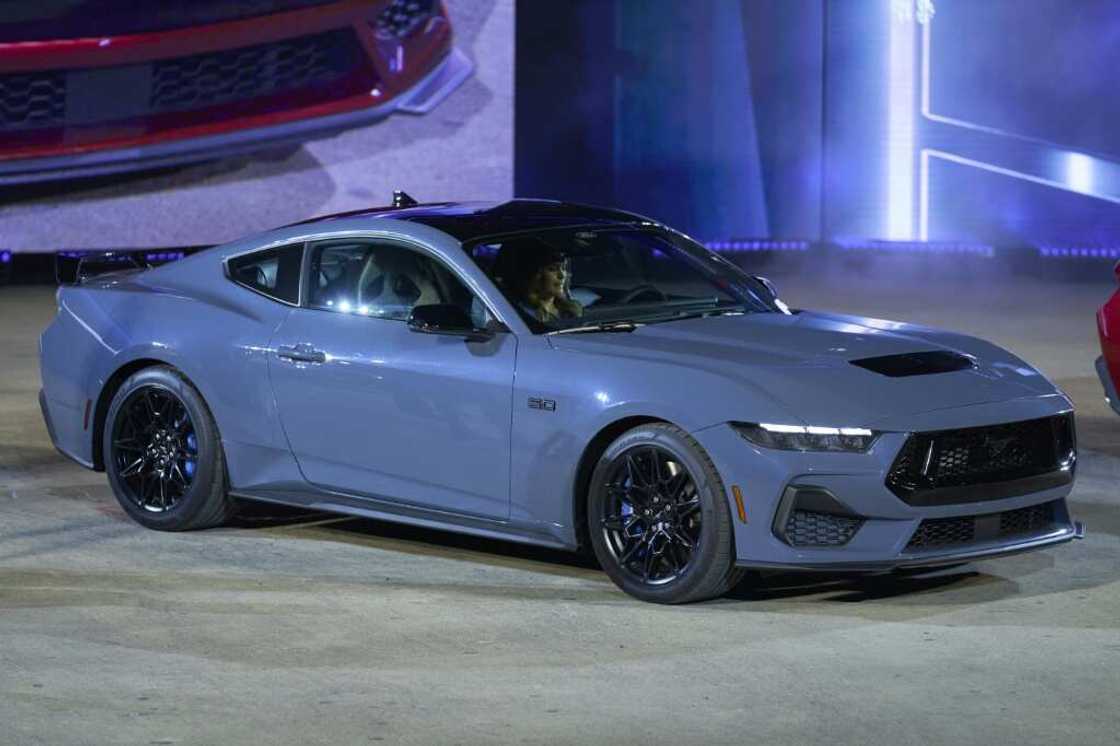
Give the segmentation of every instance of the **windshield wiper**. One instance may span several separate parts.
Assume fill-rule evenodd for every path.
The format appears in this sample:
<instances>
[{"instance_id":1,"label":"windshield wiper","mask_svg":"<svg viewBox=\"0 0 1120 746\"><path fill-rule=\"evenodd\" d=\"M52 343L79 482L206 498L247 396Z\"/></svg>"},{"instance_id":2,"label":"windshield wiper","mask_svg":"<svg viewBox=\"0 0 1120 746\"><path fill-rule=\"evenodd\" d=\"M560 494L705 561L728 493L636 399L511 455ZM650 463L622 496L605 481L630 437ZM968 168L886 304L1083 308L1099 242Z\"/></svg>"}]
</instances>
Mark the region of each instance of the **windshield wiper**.
<instances>
[{"instance_id":1,"label":"windshield wiper","mask_svg":"<svg viewBox=\"0 0 1120 746\"><path fill-rule=\"evenodd\" d=\"M587 333L598 332L634 332L641 324L628 320L621 320L619 321L610 321L561 329L549 332L551 334Z\"/></svg>"},{"instance_id":2,"label":"windshield wiper","mask_svg":"<svg viewBox=\"0 0 1120 746\"><path fill-rule=\"evenodd\" d=\"M556 330L548 333L553 334L607 332L632 332L643 325L669 322L701 317L725 315L744 315L750 311L743 305L720 306L706 305L701 308L684 308L673 312L643 317L639 320L625 320L607 321Z\"/></svg>"},{"instance_id":3,"label":"windshield wiper","mask_svg":"<svg viewBox=\"0 0 1120 746\"><path fill-rule=\"evenodd\" d=\"M688 310L683 310L672 314L668 314L644 320L644 323L660 323L713 316L728 315L744 315L749 312L742 306L734 306L732 307L711 307L702 309Z\"/></svg>"}]
</instances>

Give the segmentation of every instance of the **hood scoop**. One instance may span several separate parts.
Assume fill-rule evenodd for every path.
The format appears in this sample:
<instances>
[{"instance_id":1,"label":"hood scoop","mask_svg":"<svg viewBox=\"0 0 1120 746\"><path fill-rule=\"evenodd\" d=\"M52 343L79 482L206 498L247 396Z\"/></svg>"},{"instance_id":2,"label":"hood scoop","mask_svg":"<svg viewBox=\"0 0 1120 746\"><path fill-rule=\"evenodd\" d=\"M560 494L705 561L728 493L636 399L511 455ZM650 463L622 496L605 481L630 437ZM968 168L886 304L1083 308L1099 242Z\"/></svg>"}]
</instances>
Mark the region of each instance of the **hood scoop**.
<instances>
[{"instance_id":1,"label":"hood scoop","mask_svg":"<svg viewBox=\"0 0 1120 746\"><path fill-rule=\"evenodd\" d=\"M854 365L882 375L895 378L953 372L972 369L976 367L974 360L967 356L951 351L928 351L865 358L849 361Z\"/></svg>"}]
</instances>

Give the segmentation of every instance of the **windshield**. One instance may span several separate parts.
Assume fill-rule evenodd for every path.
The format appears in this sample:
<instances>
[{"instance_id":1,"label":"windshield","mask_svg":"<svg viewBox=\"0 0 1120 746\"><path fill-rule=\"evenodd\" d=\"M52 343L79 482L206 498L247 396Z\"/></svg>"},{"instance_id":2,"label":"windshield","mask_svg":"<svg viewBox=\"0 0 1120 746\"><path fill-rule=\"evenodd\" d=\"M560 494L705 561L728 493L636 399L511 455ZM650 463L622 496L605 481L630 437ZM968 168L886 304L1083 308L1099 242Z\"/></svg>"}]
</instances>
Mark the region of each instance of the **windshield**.
<instances>
[{"instance_id":1,"label":"windshield","mask_svg":"<svg viewBox=\"0 0 1120 746\"><path fill-rule=\"evenodd\" d=\"M499 288L536 334L663 322L705 315L779 312L779 308L762 284L718 255L679 235L662 228L614 228L548 228L467 243L465 250Z\"/></svg>"}]
</instances>

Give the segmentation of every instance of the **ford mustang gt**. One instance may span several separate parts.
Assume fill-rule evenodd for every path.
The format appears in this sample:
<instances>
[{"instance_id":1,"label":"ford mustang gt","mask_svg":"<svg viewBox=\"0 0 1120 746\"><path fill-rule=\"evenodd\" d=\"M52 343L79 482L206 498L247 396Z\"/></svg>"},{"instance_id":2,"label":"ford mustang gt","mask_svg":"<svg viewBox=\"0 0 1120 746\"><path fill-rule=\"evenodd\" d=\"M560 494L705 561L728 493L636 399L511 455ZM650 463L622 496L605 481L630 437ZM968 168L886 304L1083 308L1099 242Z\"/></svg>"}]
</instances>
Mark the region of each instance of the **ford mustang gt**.
<instances>
[{"instance_id":1,"label":"ford mustang gt","mask_svg":"<svg viewBox=\"0 0 1120 746\"><path fill-rule=\"evenodd\" d=\"M1077 462L1071 401L1033 367L1004 350L976 338L915 325L789 308L768 283L666 226L630 213L549 201L419 204L321 217L205 251L157 268L111 272L59 289L57 316L41 336L42 412L57 449L90 469L104 470L125 512L153 529L178 530L219 525L232 513L236 498L274 502L568 549L589 548L619 587L641 599L669 604L710 598L727 591L749 567L874 571L950 564L1055 545L1081 535L1066 506Z\"/></svg>"},{"instance_id":2,"label":"ford mustang gt","mask_svg":"<svg viewBox=\"0 0 1120 746\"><path fill-rule=\"evenodd\" d=\"M440 0L193 0L189 2L139 2L135 0L51 0L47 2L5 3L0 15L0 184L168 165L227 155L278 142L298 141L375 121L397 111L424 113L432 108L471 73L471 62L452 46L451 27Z\"/></svg>"}]
</instances>

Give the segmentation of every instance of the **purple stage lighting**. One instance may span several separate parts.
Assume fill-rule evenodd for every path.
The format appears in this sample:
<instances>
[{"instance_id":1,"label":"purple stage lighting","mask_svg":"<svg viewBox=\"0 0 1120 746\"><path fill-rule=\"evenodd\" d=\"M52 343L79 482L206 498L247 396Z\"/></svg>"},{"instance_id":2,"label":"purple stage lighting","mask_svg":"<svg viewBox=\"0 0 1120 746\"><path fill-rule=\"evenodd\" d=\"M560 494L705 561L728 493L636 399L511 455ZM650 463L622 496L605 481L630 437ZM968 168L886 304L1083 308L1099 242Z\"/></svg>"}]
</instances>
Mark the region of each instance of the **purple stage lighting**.
<instances>
[{"instance_id":1,"label":"purple stage lighting","mask_svg":"<svg viewBox=\"0 0 1120 746\"><path fill-rule=\"evenodd\" d=\"M718 252L769 251L807 251L810 247L810 242L803 240L754 239L710 241L703 244L709 249Z\"/></svg>"},{"instance_id":2,"label":"purple stage lighting","mask_svg":"<svg viewBox=\"0 0 1120 746\"><path fill-rule=\"evenodd\" d=\"M1040 245L1038 249L1039 255L1046 258L1100 259L1108 259L1113 260L1120 259L1120 246L1068 246Z\"/></svg>"},{"instance_id":3,"label":"purple stage lighting","mask_svg":"<svg viewBox=\"0 0 1120 746\"><path fill-rule=\"evenodd\" d=\"M992 246L986 244L961 241L891 241L868 239L837 239L834 244L842 250L847 251L853 250L916 253L959 254L969 254L989 258L994 257L994 250Z\"/></svg>"}]
</instances>

